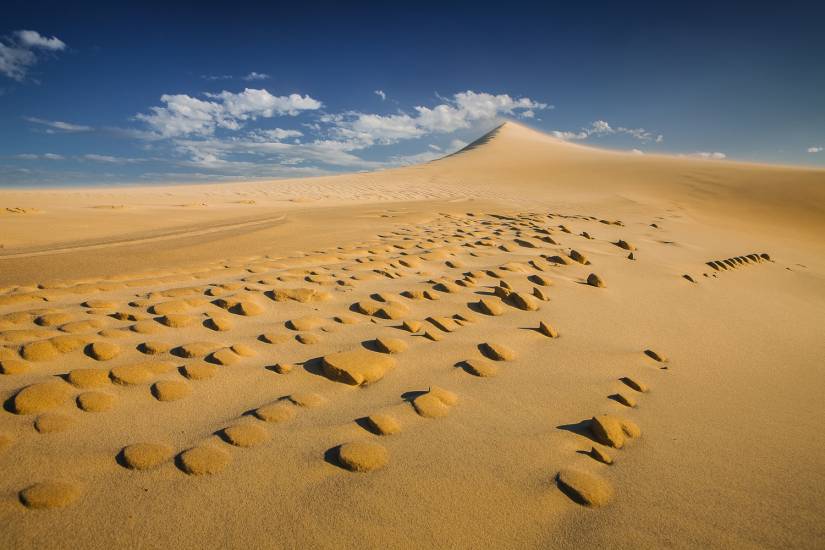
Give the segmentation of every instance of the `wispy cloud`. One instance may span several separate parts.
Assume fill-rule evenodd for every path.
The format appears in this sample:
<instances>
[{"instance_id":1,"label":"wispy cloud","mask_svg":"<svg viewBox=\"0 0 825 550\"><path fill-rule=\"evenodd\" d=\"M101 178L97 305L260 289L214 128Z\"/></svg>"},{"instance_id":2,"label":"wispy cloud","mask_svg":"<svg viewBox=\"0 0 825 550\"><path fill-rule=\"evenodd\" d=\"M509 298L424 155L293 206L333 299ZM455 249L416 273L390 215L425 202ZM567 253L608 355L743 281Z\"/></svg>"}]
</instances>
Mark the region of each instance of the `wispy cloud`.
<instances>
[{"instance_id":1,"label":"wispy cloud","mask_svg":"<svg viewBox=\"0 0 825 550\"><path fill-rule=\"evenodd\" d=\"M824 148L820 146L812 146L807 149L808 154L809 153L818 153L822 152L825 148Z\"/></svg>"},{"instance_id":2,"label":"wispy cloud","mask_svg":"<svg viewBox=\"0 0 825 550\"><path fill-rule=\"evenodd\" d=\"M727 158L727 154L720 152L696 152L686 156L705 159L720 160Z\"/></svg>"},{"instance_id":3,"label":"wispy cloud","mask_svg":"<svg viewBox=\"0 0 825 550\"><path fill-rule=\"evenodd\" d=\"M259 81L266 80L271 78L270 74L253 71L241 76L237 76L229 74L207 75L201 75L202 79L210 81L220 81L240 79L246 81Z\"/></svg>"},{"instance_id":4,"label":"wispy cloud","mask_svg":"<svg viewBox=\"0 0 825 550\"><path fill-rule=\"evenodd\" d=\"M385 92L382 90L374 90L374 92L373 93L379 97L382 101L386 100L387 97Z\"/></svg>"},{"instance_id":5,"label":"wispy cloud","mask_svg":"<svg viewBox=\"0 0 825 550\"><path fill-rule=\"evenodd\" d=\"M11 37L0 41L0 74L19 82L25 80L30 68L38 62L40 54L44 53L61 51L66 48L66 44L56 37L47 37L34 30L19 30L12 33Z\"/></svg>"},{"instance_id":6,"label":"wispy cloud","mask_svg":"<svg viewBox=\"0 0 825 550\"><path fill-rule=\"evenodd\" d=\"M108 164L131 164L144 161L144 159L121 157L97 154L89 153L91 154L85 154L80 157L83 160Z\"/></svg>"},{"instance_id":7,"label":"wispy cloud","mask_svg":"<svg viewBox=\"0 0 825 550\"><path fill-rule=\"evenodd\" d=\"M552 135L560 139L567 140L584 140L594 136L598 137L610 135L626 135L643 142L652 142L661 143L664 139L663 135L654 133L643 128L629 128L621 126L615 127L611 126L607 121L601 120L595 120L590 126L585 127L578 131L553 131Z\"/></svg>"},{"instance_id":8,"label":"wispy cloud","mask_svg":"<svg viewBox=\"0 0 825 550\"><path fill-rule=\"evenodd\" d=\"M265 73L260 73L253 71L243 77L243 80L248 81L255 81L266 80L272 77Z\"/></svg>"},{"instance_id":9,"label":"wispy cloud","mask_svg":"<svg viewBox=\"0 0 825 550\"><path fill-rule=\"evenodd\" d=\"M22 160L63 160L66 158L64 156L57 154L53 153L35 154L26 153L22 154L15 155L15 158Z\"/></svg>"},{"instance_id":10,"label":"wispy cloud","mask_svg":"<svg viewBox=\"0 0 825 550\"><path fill-rule=\"evenodd\" d=\"M86 132L94 130L90 126L68 123L69 122L47 120L33 117L23 117L25 121L47 127L46 133L64 132L67 133Z\"/></svg>"}]
</instances>

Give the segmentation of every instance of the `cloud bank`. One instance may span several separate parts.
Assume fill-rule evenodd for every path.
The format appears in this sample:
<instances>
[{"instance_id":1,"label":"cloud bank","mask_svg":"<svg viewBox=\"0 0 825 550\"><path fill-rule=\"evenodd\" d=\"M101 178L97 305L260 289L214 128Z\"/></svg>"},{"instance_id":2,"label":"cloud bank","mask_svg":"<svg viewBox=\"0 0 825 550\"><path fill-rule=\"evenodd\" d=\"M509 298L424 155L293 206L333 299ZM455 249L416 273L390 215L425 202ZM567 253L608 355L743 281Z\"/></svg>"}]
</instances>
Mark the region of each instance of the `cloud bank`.
<instances>
[{"instance_id":1,"label":"cloud bank","mask_svg":"<svg viewBox=\"0 0 825 550\"><path fill-rule=\"evenodd\" d=\"M134 117L144 128L131 130L131 134L149 141L169 141L181 164L186 167L237 173L257 173L266 165L272 170L301 167L323 170L323 166L353 169L373 169L431 160L449 152L434 148L410 155L392 155L381 161L364 159L357 153L373 147L390 145L431 135L447 134L479 124L488 123L503 115L528 117L551 106L532 99L470 91L460 92L434 106L416 106L409 112L382 114L349 111L338 113L323 112L322 102L308 95L292 94L277 97L265 89L247 88L241 92L204 93L197 97L184 94L164 94L160 99L162 104ZM295 117L307 113L315 113L314 120L303 124L309 133L294 129L252 127L272 118ZM377 89L376 94L383 99L387 96ZM463 142L455 140L453 144L463 146Z\"/></svg>"}]
</instances>

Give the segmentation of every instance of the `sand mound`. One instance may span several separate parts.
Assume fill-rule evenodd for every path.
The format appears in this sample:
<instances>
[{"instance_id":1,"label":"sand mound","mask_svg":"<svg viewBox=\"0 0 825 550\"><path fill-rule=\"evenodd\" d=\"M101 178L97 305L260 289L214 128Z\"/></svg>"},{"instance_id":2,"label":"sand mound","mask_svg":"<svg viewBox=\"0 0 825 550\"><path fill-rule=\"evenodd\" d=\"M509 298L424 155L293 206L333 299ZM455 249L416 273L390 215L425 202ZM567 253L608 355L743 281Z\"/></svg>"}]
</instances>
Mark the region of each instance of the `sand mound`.
<instances>
[{"instance_id":1,"label":"sand mound","mask_svg":"<svg viewBox=\"0 0 825 550\"><path fill-rule=\"evenodd\" d=\"M269 432L260 425L249 423L245 423L225 428L222 433L227 442L239 447L250 447L258 445L269 439Z\"/></svg>"},{"instance_id":2,"label":"sand mound","mask_svg":"<svg viewBox=\"0 0 825 550\"><path fill-rule=\"evenodd\" d=\"M491 362L483 359L479 359L470 359L463 362L461 364L465 371L479 377L492 377L497 375L498 371L498 367Z\"/></svg>"},{"instance_id":3,"label":"sand mound","mask_svg":"<svg viewBox=\"0 0 825 550\"><path fill-rule=\"evenodd\" d=\"M25 387L16 394L13 399L13 404L14 412L18 414L33 414L47 411L66 404L72 395L72 387L61 380L56 380L38 383Z\"/></svg>"},{"instance_id":4,"label":"sand mound","mask_svg":"<svg viewBox=\"0 0 825 550\"><path fill-rule=\"evenodd\" d=\"M219 307L237 315L244 316L257 316L265 313L265 308L258 301L251 297L237 298L221 298L212 302Z\"/></svg>"},{"instance_id":5,"label":"sand mound","mask_svg":"<svg viewBox=\"0 0 825 550\"><path fill-rule=\"evenodd\" d=\"M620 381L635 391L644 393L649 391L649 387L645 383L630 377L624 377L620 379Z\"/></svg>"},{"instance_id":6,"label":"sand mound","mask_svg":"<svg viewBox=\"0 0 825 550\"><path fill-rule=\"evenodd\" d=\"M297 335L296 335L295 339L300 343L306 345L311 345L319 343L321 341L321 337L315 334L311 333L302 333Z\"/></svg>"},{"instance_id":7,"label":"sand mound","mask_svg":"<svg viewBox=\"0 0 825 550\"><path fill-rule=\"evenodd\" d=\"M211 342L200 341L198 342L192 342L177 347L172 350L172 354L185 358L201 358L222 348L222 344Z\"/></svg>"},{"instance_id":8,"label":"sand mound","mask_svg":"<svg viewBox=\"0 0 825 550\"><path fill-rule=\"evenodd\" d=\"M184 365L183 369L183 373L185 377L191 380L206 380L214 377L217 372L218 368L213 364L202 362Z\"/></svg>"},{"instance_id":9,"label":"sand mound","mask_svg":"<svg viewBox=\"0 0 825 550\"><path fill-rule=\"evenodd\" d=\"M230 455L226 452L211 445L200 445L187 450L182 453L178 456L180 466L183 471L191 475L211 475L219 473L230 463L231 459Z\"/></svg>"},{"instance_id":10,"label":"sand mound","mask_svg":"<svg viewBox=\"0 0 825 550\"><path fill-rule=\"evenodd\" d=\"M646 349L643 353L652 359L657 362L664 363L668 361L667 357L661 354L654 350L650 349Z\"/></svg>"},{"instance_id":11,"label":"sand mound","mask_svg":"<svg viewBox=\"0 0 825 550\"><path fill-rule=\"evenodd\" d=\"M592 418L591 423L591 431L598 442L610 447L619 449L623 447L627 436L633 438L638 437L641 433L638 427L635 423L612 415L603 414Z\"/></svg>"},{"instance_id":12,"label":"sand mound","mask_svg":"<svg viewBox=\"0 0 825 550\"><path fill-rule=\"evenodd\" d=\"M209 355L208 360L211 362L224 366L231 366L237 364L240 360L240 356L234 352L231 348L223 348Z\"/></svg>"},{"instance_id":13,"label":"sand mound","mask_svg":"<svg viewBox=\"0 0 825 550\"><path fill-rule=\"evenodd\" d=\"M339 449L338 456L338 460L342 467L354 472L368 472L380 469L386 466L389 460L389 455L386 449L382 445L372 442L353 442L342 445Z\"/></svg>"},{"instance_id":14,"label":"sand mound","mask_svg":"<svg viewBox=\"0 0 825 550\"><path fill-rule=\"evenodd\" d=\"M165 353L169 351L171 347L171 345L165 342L155 341L147 341L138 345L137 349L142 353L149 355L156 355Z\"/></svg>"},{"instance_id":15,"label":"sand mound","mask_svg":"<svg viewBox=\"0 0 825 550\"><path fill-rule=\"evenodd\" d=\"M633 408L637 406L637 401L633 396L623 392L618 392L610 396L613 400L625 406Z\"/></svg>"},{"instance_id":16,"label":"sand mound","mask_svg":"<svg viewBox=\"0 0 825 550\"><path fill-rule=\"evenodd\" d=\"M158 401L174 401L182 399L188 396L191 392L191 386L182 380L162 380L155 383L152 387L152 393Z\"/></svg>"},{"instance_id":17,"label":"sand mound","mask_svg":"<svg viewBox=\"0 0 825 550\"><path fill-rule=\"evenodd\" d=\"M316 316L306 316L289 320L286 324L287 328L297 331L309 331L318 329L328 324L327 320Z\"/></svg>"},{"instance_id":18,"label":"sand mound","mask_svg":"<svg viewBox=\"0 0 825 550\"><path fill-rule=\"evenodd\" d=\"M295 366L290 363L276 363L276 364L266 368L273 371L279 374L287 374L294 370Z\"/></svg>"},{"instance_id":19,"label":"sand mound","mask_svg":"<svg viewBox=\"0 0 825 550\"><path fill-rule=\"evenodd\" d=\"M289 404L280 402L264 406L256 409L254 414L260 419L266 421L266 422L277 423L289 421L295 417L295 408Z\"/></svg>"},{"instance_id":20,"label":"sand mound","mask_svg":"<svg viewBox=\"0 0 825 550\"><path fill-rule=\"evenodd\" d=\"M578 251L573 249L569 252L569 257L574 261L584 265L590 265L591 262L589 260L586 256Z\"/></svg>"},{"instance_id":21,"label":"sand mound","mask_svg":"<svg viewBox=\"0 0 825 550\"><path fill-rule=\"evenodd\" d=\"M597 447L593 446L589 452L589 455L595 460L604 464L609 465L613 463L613 459L604 449Z\"/></svg>"},{"instance_id":22,"label":"sand mound","mask_svg":"<svg viewBox=\"0 0 825 550\"><path fill-rule=\"evenodd\" d=\"M275 301L283 301L292 300L301 303L321 302L331 299L329 293L317 289L307 288L294 288L290 289L273 289L265 294Z\"/></svg>"},{"instance_id":23,"label":"sand mound","mask_svg":"<svg viewBox=\"0 0 825 550\"><path fill-rule=\"evenodd\" d=\"M100 341L102 342L95 342L87 346L86 350L86 354L96 360L101 361L105 361L110 360L117 356L120 352L120 348L114 343Z\"/></svg>"},{"instance_id":24,"label":"sand mound","mask_svg":"<svg viewBox=\"0 0 825 550\"><path fill-rule=\"evenodd\" d=\"M294 404L306 408L317 408L321 406L326 402L325 398L318 394L313 392L296 392L288 396L288 400Z\"/></svg>"},{"instance_id":25,"label":"sand mound","mask_svg":"<svg viewBox=\"0 0 825 550\"><path fill-rule=\"evenodd\" d=\"M517 356L516 352L509 347L503 344L491 342L480 344L479 348L481 352L490 359L497 361L508 361L515 360Z\"/></svg>"},{"instance_id":26,"label":"sand mound","mask_svg":"<svg viewBox=\"0 0 825 550\"><path fill-rule=\"evenodd\" d=\"M401 431L401 426L395 417L385 414L373 414L366 418L366 421L371 431L379 435L390 435L398 433Z\"/></svg>"},{"instance_id":27,"label":"sand mound","mask_svg":"<svg viewBox=\"0 0 825 550\"><path fill-rule=\"evenodd\" d=\"M259 338L260 340L266 343L276 345L285 343L291 340L292 338L289 334L277 333L271 332L262 334Z\"/></svg>"},{"instance_id":28,"label":"sand mound","mask_svg":"<svg viewBox=\"0 0 825 550\"><path fill-rule=\"evenodd\" d=\"M56 412L54 413L46 413L39 416L35 421L34 426L38 433L42 434L63 432L69 429L75 424L75 419L65 414Z\"/></svg>"},{"instance_id":29,"label":"sand mound","mask_svg":"<svg viewBox=\"0 0 825 550\"><path fill-rule=\"evenodd\" d=\"M604 479L593 474L574 469L567 468L560 471L557 476L557 482L561 490L577 503L588 506L597 507L603 506L609 502L613 495L613 490L609 483Z\"/></svg>"},{"instance_id":30,"label":"sand mound","mask_svg":"<svg viewBox=\"0 0 825 550\"><path fill-rule=\"evenodd\" d=\"M192 325L196 323L197 317L191 315L181 314L168 314L158 318L158 322L170 328L184 328Z\"/></svg>"},{"instance_id":31,"label":"sand mound","mask_svg":"<svg viewBox=\"0 0 825 550\"><path fill-rule=\"evenodd\" d=\"M145 470L154 468L170 460L174 454L174 450L170 445L159 443L137 443L128 446L122 449L121 454L123 461L128 468L138 470Z\"/></svg>"},{"instance_id":32,"label":"sand mound","mask_svg":"<svg viewBox=\"0 0 825 550\"><path fill-rule=\"evenodd\" d=\"M392 354L402 353L408 349L408 345L403 339L388 337L378 337L374 342L377 350L383 353Z\"/></svg>"},{"instance_id":33,"label":"sand mound","mask_svg":"<svg viewBox=\"0 0 825 550\"><path fill-rule=\"evenodd\" d=\"M428 393L416 397L413 401L413 405L417 413L421 416L428 418L438 418L447 416L450 411L449 407L436 397Z\"/></svg>"},{"instance_id":34,"label":"sand mound","mask_svg":"<svg viewBox=\"0 0 825 550\"><path fill-rule=\"evenodd\" d=\"M436 386L432 386L429 391L416 397L413 401L413 405L417 413L421 416L429 418L440 418L448 415L451 407L457 402L457 396L453 393Z\"/></svg>"},{"instance_id":35,"label":"sand mound","mask_svg":"<svg viewBox=\"0 0 825 550\"><path fill-rule=\"evenodd\" d=\"M539 274L535 274L528 277L529 281L540 286L551 286L554 284L553 280L546 276Z\"/></svg>"},{"instance_id":36,"label":"sand mound","mask_svg":"<svg viewBox=\"0 0 825 550\"><path fill-rule=\"evenodd\" d=\"M248 345L241 343L237 343L230 346L230 349L236 354L243 357L253 357L257 355L255 349Z\"/></svg>"},{"instance_id":37,"label":"sand mound","mask_svg":"<svg viewBox=\"0 0 825 550\"><path fill-rule=\"evenodd\" d=\"M420 321L414 320L405 320L402 324L402 328L407 331L411 333L415 333L420 331L423 325Z\"/></svg>"},{"instance_id":38,"label":"sand mound","mask_svg":"<svg viewBox=\"0 0 825 550\"><path fill-rule=\"evenodd\" d=\"M69 482L57 481L44 481L31 486L21 491L19 496L21 501L26 507L34 509L39 509L62 508L70 505L78 499L81 495L82 490L79 484Z\"/></svg>"},{"instance_id":39,"label":"sand mound","mask_svg":"<svg viewBox=\"0 0 825 550\"><path fill-rule=\"evenodd\" d=\"M141 334L156 334L163 331L165 329L154 321L150 320L138 320L129 328L134 332Z\"/></svg>"},{"instance_id":40,"label":"sand mound","mask_svg":"<svg viewBox=\"0 0 825 550\"><path fill-rule=\"evenodd\" d=\"M116 401L116 396L102 392L93 391L80 394L77 398L77 404L80 409L87 412L105 412L110 410L113 408Z\"/></svg>"},{"instance_id":41,"label":"sand mound","mask_svg":"<svg viewBox=\"0 0 825 550\"><path fill-rule=\"evenodd\" d=\"M543 321L539 323L538 331L542 334L548 337L553 338L557 338L559 335L556 329L551 325Z\"/></svg>"},{"instance_id":42,"label":"sand mound","mask_svg":"<svg viewBox=\"0 0 825 550\"><path fill-rule=\"evenodd\" d=\"M25 360L37 362L52 360L60 356L60 353L51 340L42 340L22 345L20 353Z\"/></svg>"},{"instance_id":43,"label":"sand mound","mask_svg":"<svg viewBox=\"0 0 825 550\"><path fill-rule=\"evenodd\" d=\"M123 366L113 368L110 372L110 377L115 383L123 385L138 385L150 383L155 377L155 373L144 364L135 364Z\"/></svg>"},{"instance_id":44,"label":"sand mound","mask_svg":"<svg viewBox=\"0 0 825 550\"><path fill-rule=\"evenodd\" d=\"M204 321L204 324L206 327L216 331L223 332L228 331L232 329L234 325L228 317L220 316L212 316Z\"/></svg>"},{"instance_id":45,"label":"sand mound","mask_svg":"<svg viewBox=\"0 0 825 550\"><path fill-rule=\"evenodd\" d=\"M28 371L30 367L26 362L14 359L8 359L0 361L0 373L7 375L13 375L22 374Z\"/></svg>"},{"instance_id":46,"label":"sand mound","mask_svg":"<svg viewBox=\"0 0 825 550\"><path fill-rule=\"evenodd\" d=\"M594 273L588 274L588 276L586 281L588 285L595 287L602 288L606 286L604 282L600 276Z\"/></svg>"},{"instance_id":47,"label":"sand mound","mask_svg":"<svg viewBox=\"0 0 825 550\"><path fill-rule=\"evenodd\" d=\"M376 382L382 378L388 370L395 366L395 360L385 355L359 349L353 351L341 352L328 355L323 358L323 369L327 377L333 380L353 385L364 385Z\"/></svg>"},{"instance_id":48,"label":"sand mound","mask_svg":"<svg viewBox=\"0 0 825 550\"><path fill-rule=\"evenodd\" d=\"M109 371L100 369L76 369L69 372L67 376L69 382L76 387L82 389L95 388L105 386L110 384Z\"/></svg>"}]
</instances>

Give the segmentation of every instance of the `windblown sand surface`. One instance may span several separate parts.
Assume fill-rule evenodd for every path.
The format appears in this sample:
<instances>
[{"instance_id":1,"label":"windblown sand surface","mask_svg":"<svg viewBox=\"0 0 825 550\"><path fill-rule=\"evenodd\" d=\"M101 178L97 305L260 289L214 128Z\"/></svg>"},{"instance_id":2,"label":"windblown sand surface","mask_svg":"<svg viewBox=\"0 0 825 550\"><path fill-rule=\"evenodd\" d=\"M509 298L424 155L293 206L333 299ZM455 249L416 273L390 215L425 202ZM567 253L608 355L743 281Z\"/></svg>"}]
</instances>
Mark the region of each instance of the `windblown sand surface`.
<instances>
[{"instance_id":1,"label":"windblown sand surface","mask_svg":"<svg viewBox=\"0 0 825 550\"><path fill-rule=\"evenodd\" d=\"M821 548L825 543L825 407L825 171L615 153L564 143L509 122L461 152L430 164L385 172L278 182L193 186L0 192L0 496L0 548L313 547L778 547Z\"/></svg>"}]
</instances>

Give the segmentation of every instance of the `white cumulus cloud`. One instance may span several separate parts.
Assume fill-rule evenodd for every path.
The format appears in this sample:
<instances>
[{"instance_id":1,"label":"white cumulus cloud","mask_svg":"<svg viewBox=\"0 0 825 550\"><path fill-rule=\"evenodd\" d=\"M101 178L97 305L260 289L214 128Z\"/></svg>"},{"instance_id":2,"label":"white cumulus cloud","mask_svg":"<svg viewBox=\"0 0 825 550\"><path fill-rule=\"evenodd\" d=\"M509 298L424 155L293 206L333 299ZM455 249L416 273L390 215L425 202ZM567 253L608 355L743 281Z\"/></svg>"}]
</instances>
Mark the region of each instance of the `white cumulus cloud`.
<instances>
[{"instance_id":1,"label":"white cumulus cloud","mask_svg":"<svg viewBox=\"0 0 825 550\"><path fill-rule=\"evenodd\" d=\"M323 104L308 95L291 94L287 96L276 96L263 89L247 89L242 92L236 93L225 91L215 94L204 94L207 99L200 99L184 94L165 94L160 97L164 107L152 107L149 113L138 114L135 118L147 124L155 137L169 138L190 135L212 135L217 128L232 130L239 130L245 121L287 115L294 116L302 111L319 109Z\"/></svg>"},{"instance_id":2,"label":"white cumulus cloud","mask_svg":"<svg viewBox=\"0 0 825 550\"><path fill-rule=\"evenodd\" d=\"M34 30L18 30L13 33L11 38L0 42L0 74L17 81L23 81L26 77L30 68L40 60L36 51L56 52L66 49L66 44L56 37L47 37Z\"/></svg>"},{"instance_id":3,"label":"white cumulus cloud","mask_svg":"<svg viewBox=\"0 0 825 550\"><path fill-rule=\"evenodd\" d=\"M383 115L354 112L327 118L321 121L334 124L337 135L342 138L356 140L370 145L374 143L389 144L430 134L449 133L470 127L474 123L491 121L502 115L522 115L526 112L551 108L547 104L535 101L529 98L514 98L506 94L496 95L471 91L458 93L443 103L433 107L415 106L412 113L402 113L390 115Z\"/></svg>"},{"instance_id":4,"label":"white cumulus cloud","mask_svg":"<svg viewBox=\"0 0 825 550\"><path fill-rule=\"evenodd\" d=\"M824 148L820 146L812 146L807 149L808 154L809 153L818 153L822 152L825 148Z\"/></svg>"},{"instance_id":5,"label":"white cumulus cloud","mask_svg":"<svg viewBox=\"0 0 825 550\"><path fill-rule=\"evenodd\" d=\"M66 48L66 44L55 36L48 38L33 30L19 30L14 33L21 45L31 48L41 48L56 51L64 50Z\"/></svg>"}]
</instances>

